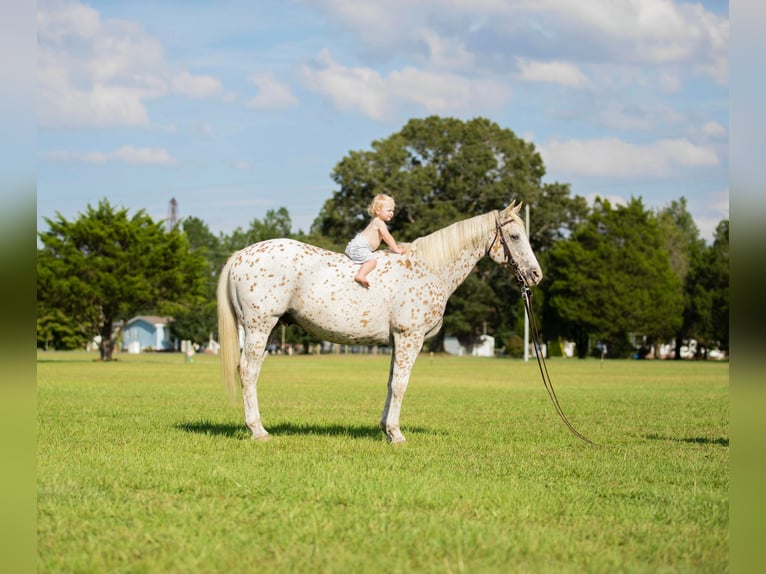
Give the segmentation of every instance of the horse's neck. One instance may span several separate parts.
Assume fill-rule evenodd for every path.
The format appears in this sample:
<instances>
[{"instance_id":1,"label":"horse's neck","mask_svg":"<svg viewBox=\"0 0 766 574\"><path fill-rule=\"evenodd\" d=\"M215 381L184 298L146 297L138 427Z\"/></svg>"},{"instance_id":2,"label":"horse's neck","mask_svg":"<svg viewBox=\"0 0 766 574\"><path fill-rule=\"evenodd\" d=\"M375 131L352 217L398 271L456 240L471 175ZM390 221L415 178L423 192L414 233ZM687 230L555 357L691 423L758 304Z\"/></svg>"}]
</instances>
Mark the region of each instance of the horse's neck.
<instances>
[{"instance_id":1,"label":"horse's neck","mask_svg":"<svg viewBox=\"0 0 766 574\"><path fill-rule=\"evenodd\" d=\"M442 278L451 294L464 282L468 275L472 272L479 260L483 258L486 253L486 248L482 245L474 249L467 249L460 254L451 265L446 266L442 271Z\"/></svg>"},{"instance_id":2,"label":"horse's neck","mask_svg":"<svg viewBox=\"0 0 766 574\"><path fill-rule=\"evenodd\" d=\"M481 258L486 254L488 245L493 232L492 223L497 217L496 212L468 219L436 232L424 239L424 247L430 243L430 247L433 251L430 263L439 269L437 273L445 284L451 293L459 287Z\"/></svg>"}]
</instances>

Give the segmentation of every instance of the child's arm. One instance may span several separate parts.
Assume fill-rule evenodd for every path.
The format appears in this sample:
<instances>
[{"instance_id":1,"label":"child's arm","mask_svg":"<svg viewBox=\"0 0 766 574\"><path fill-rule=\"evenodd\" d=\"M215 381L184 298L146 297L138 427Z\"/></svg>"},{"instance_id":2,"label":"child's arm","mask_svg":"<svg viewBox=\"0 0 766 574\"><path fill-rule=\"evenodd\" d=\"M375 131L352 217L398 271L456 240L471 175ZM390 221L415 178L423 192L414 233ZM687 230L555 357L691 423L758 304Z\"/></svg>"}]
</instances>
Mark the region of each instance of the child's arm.
<instances>
[{"instance_id":1,"label":"child's arm","mask_svg":"<svg viewBox=\"0 0 766 574\"><path fill-rule=\"evenodd\" d=\"M394 253L403 254L406 252L406 249L399 247L395 240L389 231L385 223L382 220L378 219L376 221L376 226L381 238L389 247Z\"/></svg>"}]
</instances>

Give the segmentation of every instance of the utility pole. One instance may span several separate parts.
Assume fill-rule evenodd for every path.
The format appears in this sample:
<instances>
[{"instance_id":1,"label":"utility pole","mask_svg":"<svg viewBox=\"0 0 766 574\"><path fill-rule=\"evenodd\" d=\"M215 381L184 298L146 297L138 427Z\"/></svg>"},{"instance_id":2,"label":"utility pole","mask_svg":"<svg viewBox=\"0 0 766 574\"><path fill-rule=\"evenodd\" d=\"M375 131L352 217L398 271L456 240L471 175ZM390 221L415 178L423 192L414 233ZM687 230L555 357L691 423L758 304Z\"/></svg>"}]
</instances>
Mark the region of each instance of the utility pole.
<instances>
[{"instance_id":1,"label":"utility pole","mask_svg":"<svg viewBox=\"0 0 766 574\"><path fill-rule=\"evenodd\" d=\"M525 304L524 321L524 361L528 363L529 357L529 317L526 311L526 306ZM526 203L525 208L525 222L527 237L529 241L530 235L530 214L529 203Z\"/></svg>"}]
</instances>

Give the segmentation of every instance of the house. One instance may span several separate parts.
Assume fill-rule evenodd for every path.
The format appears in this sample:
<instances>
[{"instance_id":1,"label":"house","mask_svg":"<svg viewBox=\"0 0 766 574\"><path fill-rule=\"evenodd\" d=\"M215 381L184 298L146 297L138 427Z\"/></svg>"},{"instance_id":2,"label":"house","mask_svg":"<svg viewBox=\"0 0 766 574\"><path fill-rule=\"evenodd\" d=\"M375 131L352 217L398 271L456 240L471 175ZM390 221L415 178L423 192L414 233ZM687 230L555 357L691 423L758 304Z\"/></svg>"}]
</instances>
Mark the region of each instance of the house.
<instances>
[{"instance_id":1,"label":"house","mask_svg":"<svg viewBox=\"0 0 766 574\"><path fill-rule=\"evenodd\" d=\"M477 344L470 348L461 345L457 338L453 336L446 336L444 340L444 348L447 353L460 356L467 356L494 357L495 338L485 334L480 336Z\"/></svg>"},{"instance_id":2,"label":"house","mask_svg":"<svg viewBox=\"0 0 766 574\"><path fill-rule=\"evenodd\" d=\"M173 317L149 316L137 316L126 322L123 328L121 349L130 353L139 353L147 350L158 351L169 351L176 350L177 346L170 338L170 325L173 321Z\"/></svg>"}]
</instances>

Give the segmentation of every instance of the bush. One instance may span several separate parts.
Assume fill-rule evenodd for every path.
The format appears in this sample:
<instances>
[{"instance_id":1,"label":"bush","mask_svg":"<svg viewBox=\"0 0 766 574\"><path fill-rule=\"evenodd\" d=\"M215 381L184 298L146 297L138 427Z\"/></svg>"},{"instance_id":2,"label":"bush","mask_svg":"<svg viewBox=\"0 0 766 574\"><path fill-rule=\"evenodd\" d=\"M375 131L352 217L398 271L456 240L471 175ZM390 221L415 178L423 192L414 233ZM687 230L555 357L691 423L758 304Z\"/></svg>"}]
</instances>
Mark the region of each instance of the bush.
<instances>
[{"instance_id":1,"label":"bush","mask_svg":"<svg viewBox=\"0 0 766 574\"><path fill-rule=\"evenodd\" d=\"M607 357L620 359L631 358L636 354L636 347L630 342L626 336L622 335L614 338L607 343Z\"/></svg>"},{"instance_id":2,"label":"bush","mask_svg":"<svg viewBox=\"0 0 766 574\"><path fill-rule=\"evenodd\" d=\"M563 346L559 337L555 340L548 342L547 349L548 353L548 357L564 357Z\"/></svg>"},{"instance_id":3,"label":"bush","mask_svg":"<svg viewBox=\"0 0 766 574\"><path fill-rule=\"evenodd\" d=\"M519 358L524 356L524 343L522 337L515 334L511 334L507 339L505 345L507 355L515 358Z\"/></svg>"}]
</instances>

